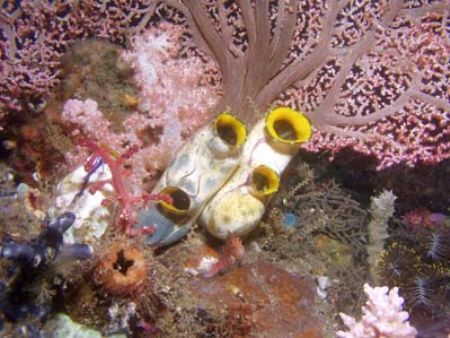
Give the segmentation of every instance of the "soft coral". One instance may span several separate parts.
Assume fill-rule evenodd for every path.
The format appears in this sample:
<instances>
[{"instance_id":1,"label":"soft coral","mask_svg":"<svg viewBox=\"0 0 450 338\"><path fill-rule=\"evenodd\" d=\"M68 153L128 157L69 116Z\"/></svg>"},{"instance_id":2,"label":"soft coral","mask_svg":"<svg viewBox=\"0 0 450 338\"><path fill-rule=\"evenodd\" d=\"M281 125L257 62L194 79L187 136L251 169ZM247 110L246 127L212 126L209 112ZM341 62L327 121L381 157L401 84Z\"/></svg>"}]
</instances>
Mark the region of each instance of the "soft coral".
<instances>
[{"instance_id":1,"label":"soft coral","mask_svg":"<svg viewBox=\"0 0 450 338\"><path fill-rule=\"evenodd\" d=\"M76 140L78 145L89 148L93 153L85 166L88 173L95 168L96 158L100 157L109 168L111 172L111 179L107 180L98 181L89 187L89 192L94 193L108 183L112 185L116 195L104 201L104 203L111 203L117 201L119 209L117 212L117 217L115 223L121 228L125 229L126 233L133 236L145 233L153 233L153 227L144 227L137 230L132 227L137 223L132 212L135 205L141 205L148 201L164 201L168 203L172 203L172 199L167 194L154 194L144 193L139 196L132 195L123 180L124 176L128 175L127 170L122 168L124 162L132 157L139 149L138 145L134 145L128 148L124 153L115 155L113 151L96 143L95 141L87 138L80 138Z\"/></svg>"}]
</instances>

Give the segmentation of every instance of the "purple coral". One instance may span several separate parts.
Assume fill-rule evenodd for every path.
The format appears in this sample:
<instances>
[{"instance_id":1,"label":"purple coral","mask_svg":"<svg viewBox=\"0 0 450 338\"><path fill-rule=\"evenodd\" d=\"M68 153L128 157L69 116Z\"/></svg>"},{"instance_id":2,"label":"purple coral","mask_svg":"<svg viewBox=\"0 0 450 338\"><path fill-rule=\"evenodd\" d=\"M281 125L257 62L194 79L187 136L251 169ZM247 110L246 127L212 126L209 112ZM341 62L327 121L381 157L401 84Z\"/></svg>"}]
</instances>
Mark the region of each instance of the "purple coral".
<instances>
[{"instance_id":1,"label":"purple coral","mask_svg":"<svg viewBox=\"0 0 450 338\"><path fill-rule=\"evenodd\" d=\"M51 309L51 301L45 297L41 297L35 294L35 290L43 290L46 286L43 280L49 266L63 263L67 265L71 262L78 260L86 260L92 257L93 249L90 245L81 243L67 244L63 243L63 235L72 225L76 216L70 212L65 212L57 217L53 222L46 221L46 226L38 237L26 242L19 242L6 237L0 245L0 259L6 259L12 263L6 267L6 274L2 272L2 276L5 275L9 278L0 280L0 313L8 319L15 322L20 321L31 315L39 320L45 319ZM52 283L52 287L57 287Z\"/></svg>"},{"instance_id":2,"label":"purple coral","mask_svg":"<svg viewBox=\"0 0 450 338\"><path fill-rule=\"evenodd\" d=\"M340 315L344 323L350 331L337 331L337 337L342 338L376 338L380 337L389 338L414 338L417 333L414 327L410 326L408 319L409 315L407 311L402 311L403 298L398 295L398 288L394 288L390 290L386 286L371 288L368 284L364 284L364 291L368 298L366 304L362 309L364 314L359 322L352 317L342 313Z\"/></svg>"},{"instance_id":3,"label":"purple coral","mask_svg":"<svg viewBox=\"0 0 450 338\"><path fill-rule=\"evenodd\" d=\"M9 238L5 240L0 248L0 258L5 258L12 261L18 266L27 269L36 269L49 263L55 259L62 253L66 256L72 259L83 260L90 258L93 252L92 247L86 244L63 244L63 234L68 230L75 220L75 215L70 212L66 212L58 217L54 222L48 224L39 237L28 243L19 243Z\"/></svg>"}]
</instances>

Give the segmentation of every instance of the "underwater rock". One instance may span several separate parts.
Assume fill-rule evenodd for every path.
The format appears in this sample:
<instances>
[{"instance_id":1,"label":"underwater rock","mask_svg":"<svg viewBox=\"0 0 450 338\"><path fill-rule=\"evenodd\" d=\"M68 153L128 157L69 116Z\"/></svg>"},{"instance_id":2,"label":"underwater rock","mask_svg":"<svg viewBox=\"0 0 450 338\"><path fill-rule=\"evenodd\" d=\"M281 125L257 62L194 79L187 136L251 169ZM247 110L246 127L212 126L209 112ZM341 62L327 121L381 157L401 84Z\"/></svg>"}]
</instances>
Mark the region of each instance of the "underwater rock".
<instances>
[{"instance_id":1,"label":"underwater rock","mask_svg":"<svg viewBox=\"0 0 450 338\"><path fill-rule=\"evenodd\" d=\"M44 328L46 331L50 333L53 338L103 338L104 336L98 331L89 328L81 324L74 322L70 317L65 314L58 314L51 320L47 322ZM108 338L125 338L125 335L111 335L113 336L108 336Z\"/></svg>"},{"instance_id":2,"label":"underwater rock","mask_svg":"<svg viewBox=\"0 0 450 338\"><path fill-rule=\"evenodd\" d=\"M255 333L259 337L295 337L299 338L306 337L310 338L322 337L323 323L316 313L314 297L316 293L314 283L311 279L286 271L263 260L259 260L251 264L244 265L235 269L226 275L208 279L195 278L189 287L198 301L198 307L202 308L219 307L219 311L224 314L224 318L231 318L230 331L238 320L240 329L246 328L243 336ZM232 332L237 336L241 336L239 332Z\"/></svg>"}]
</instances>

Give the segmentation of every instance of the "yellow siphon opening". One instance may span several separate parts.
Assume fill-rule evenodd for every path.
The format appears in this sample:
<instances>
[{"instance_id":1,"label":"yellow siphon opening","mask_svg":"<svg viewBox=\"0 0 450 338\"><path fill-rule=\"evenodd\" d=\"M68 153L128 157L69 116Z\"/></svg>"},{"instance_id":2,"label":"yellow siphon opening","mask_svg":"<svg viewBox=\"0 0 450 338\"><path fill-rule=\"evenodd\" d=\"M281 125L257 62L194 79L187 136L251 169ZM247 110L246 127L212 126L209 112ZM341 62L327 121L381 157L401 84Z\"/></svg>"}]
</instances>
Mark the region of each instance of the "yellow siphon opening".
<instances>
[{"instance_id":1,"label":"yellow siphon opening","mask_svg":"<svg viewBox=\"0 0 450 338\"><path fill-rule=\"evenodd\" d=\"M185 215L188 211L190 207L190 199L186 192L179 188L171 186L168 186L161 190L160 194L161 193L169 195L173 201L172 205L163 201L159 202L165 212L177 216L181 216Z\"/></svg>"},{"instance_id":2,"label":"yellow siphon opening","mask_svg":"<svg viewBox=\"0 0 450 338\"><path fill-rule=\"evenodd\" d=\"M290 144L294 144L306 142L311 137L312 131L312 127L308 118L303 114L288 107L280 107L269 112L266 118L266 130L273 139L280 142Z\"/></svg>"},{"instance_id":3,"label":"yellow siphon opening","mask_svg":"<svg viewBox=\"0 0 450 338\"><path fill-rule=\"evenodd\" d=\"M264 165L261 165L253 169L251 176L251 184L252 192L257 198L261 198L272 194L278 191L279 187L279 176L274 170L269 167Z\"/></svg>"},{"instance_id":4,"label":"yellow siphon opening","mask_svg":"<svg viewBox=\"0 0 450 338\"><path fill-rule=\"evenodd\" d=\"M234 116L225 112L218 115L215 121L215 129L220 138L225 142L231 146L235 147L239 147L245 142L247 135L247 130L245 125L238 119Z\"/></svg>"}]
</instances>

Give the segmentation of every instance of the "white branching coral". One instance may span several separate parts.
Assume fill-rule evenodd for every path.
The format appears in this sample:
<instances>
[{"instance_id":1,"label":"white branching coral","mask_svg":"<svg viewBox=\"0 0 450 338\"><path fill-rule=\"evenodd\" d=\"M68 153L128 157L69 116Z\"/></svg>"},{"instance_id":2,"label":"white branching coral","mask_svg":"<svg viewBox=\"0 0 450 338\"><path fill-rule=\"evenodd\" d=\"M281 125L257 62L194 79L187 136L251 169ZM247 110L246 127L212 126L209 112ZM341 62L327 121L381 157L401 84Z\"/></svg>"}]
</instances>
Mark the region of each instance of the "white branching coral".
<instances>
[{"instance_id":1,"label":"white branching coral","mask_svg":"<svg viewBox=\"0 0 450 338\"><path fill-rule=\"evenodd\" d=\"M376 261L383 249L384 241L388 236L387 229L389 220L393 215L395 211L395 201L397 197L395 195L392 191L383 190L380 194L372 198L370 211L371 213L371 219L368 226L369 234L369 243L367 248L368 256L368 262L370 267L372 279L376 281Z\"/></svg>"},{"instance_id":2,"label":"white branching coral","mask_svg":"<svg viewBox=\"0 0 450 338\"><path fill-rule=\"evenodd\" d=\"M364 291L368 298L365 305L362 309L363 315L360 321L356 321L356 319L343 313L340 313L341 319L350 331L338 331L336 335L340 338L412 338L416 337L417 331L409 323L408 319L409 315L407 311L402 311L402 307L404 299L398 295L398 288L395 287L390 290L387 286L371 288L368 284L364 284Z\"/></svg>"},{"instance_id":3,"label":"white branching coral","mask_svg":"<svg viewBox=\"0 0 450 338\"><path fill-rule=\"evenodd\" d=\"M394 205L395 201L397 198L394 193L390 190L384 190L377 196L372 198L371 206L371 210L372 218L378 218L378 219L382 218L384 219L389 218L393 215L395 210Z\"/></svg>"}]
</instances>

